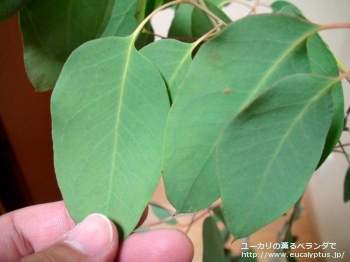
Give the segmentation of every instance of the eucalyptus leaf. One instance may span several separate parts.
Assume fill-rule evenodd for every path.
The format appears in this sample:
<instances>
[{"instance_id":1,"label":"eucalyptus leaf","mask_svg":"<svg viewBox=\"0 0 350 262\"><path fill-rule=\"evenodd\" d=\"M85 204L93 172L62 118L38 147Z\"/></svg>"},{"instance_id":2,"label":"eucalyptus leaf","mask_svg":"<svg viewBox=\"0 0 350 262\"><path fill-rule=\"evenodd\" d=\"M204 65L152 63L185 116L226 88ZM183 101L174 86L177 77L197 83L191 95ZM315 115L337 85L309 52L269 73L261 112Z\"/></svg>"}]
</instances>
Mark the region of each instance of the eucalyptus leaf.
<instances>
[{"instance_id":1,"label":"eucalyptus leaf","mask_svg":"<svg viewBox=\"0 0 350 262\"><path fill-rule=\"evenodd\" d=\"M24 40L24 52L30 52L30 55L25 54L25 62L28 75L37 90L45 90L53 88L52 83L56 83L57 79L57 64L63 64L74 49L86 42L101 36L109 20L111 12L113 8L114 0L95 0L87 2L82 0L73 1L67 0L58 1L52 0L43 1L33 0L22 10L19 16L26 16L21 21L21 29ZM43 73L39 74L36 68L44 59L47 71L54 72L47 75ZM45 54L48 58L44 58Z\"/></svg>"},{"instance_id":2,"label":"eucalyptus leaf","mask_svg":"<svg viewBox=\"0 0 350 262\"><path fill-rule=\"evenodd\" d=\"M221 196L217 175L216 159L215 152L220 133L233 115L249 103L263 90L277 80L285 76L297 73L310 72L310 65L307 53L306 40L319 30L319 26L289 16L272 14L251 16L233 23L226 28L215 38L202 46L195 57L184 81L178 92L168 116L164 146L164 157L163 170L167 196L169 200L179 213L186 212L192 212L205 208Z\"/></svg>"},{"instance_id":3,"label":"eucalyptus leaf","mask_svg":"<svg viewBox=\"0 0 350 262\"><path fill-rule=\"evenodd\" d=\"M56 60L53 56L49 55L42 45L41 41L37 36L33 27L30 21L30 18L27 10L23 10L20 14L20 23L24 48L24 61L28 77L30 81L36 89L36 90L40 92L47 91L53 89L59 76L65 61Z\"/></svg>"},{"instance_id":4,"label":"eucalyptus leaf","mask_svg":"<svg viewBox=\"0 0 350 262\"><path fill-rule=\"evenodd\" d=\"M132 0L124 1L116 0L114 5L113 10L108 23L101 37L112 36L127 36L133 33L137 27L138 23L135 17L136 5L136 0Z\"/></svg>"},{"instance_id":5,"label":"eucalyptus leaf","mask_svg":"<svg viewBox=\"0 0 350 262\"><path fill-rule=\"evenodd\" d=\"M134 229L157 185L161 174L161 156L164 127L169 106L165 84L157 69L133 47L135 36L125 38L111 37L90 41L74 51L65 65L52 95L51 112L52 112L55 168L59 185L69 211L76 222L83 220L87 215L96 212L104 214L121 227L121 232L124 238Z\"/></svg>"},{"instance_id":6,"label":"eucalyptus leaf","mask_svg":"<svg viewBox=\"0 0 350 262\"><path fill-rule=\"evenodd\" d=\"M174 40L170 39L163 40L157 41L147 46L139 51L146 57L147 57L160 72L162 75L168 87L170 97L170 101L173 101L179 87L182 83L189 69L192 60L191 56L192 52L196 45L194 44L189 44Z\"/></svg>"},{"instance_id":7,"label":"eucalyptus leaf","mask_svg":"<svg viewBox=\"0 0 350 262\"><path fill-rule=\"evenodd\" d=\"M344 98L342 85L339 81L334 87L332 91L333 103L333 113L332 122L329 129L326 141L325 142L324 149L319 161L318 167L322 164L331 153L338 142L341 136L343 131L344 111ZM307 43L310 60L312 72L323 75L328 76L335 76L339 75L339 72L336 60L326 44L324 42L318 34L309 39Z\"/></svg>"},{"instance_id":8,"label":"eucalyptus leaf","mask_svg":"<svg viewBox=\"0 0 350 262\"><path fill-rule=\"evenodd\" d=\"M236 239L246 237L281 216L293 206L303 193L316 167L322 152L327 133L331 122L333 106L332 95L332 88L340 79L329 78L313 75L296 75L284 78L274 84L239 113L233 114L220 136L219 144L216 151L220 188L227 226Z\"/></svg>"},{"instance_id":9,"label":"eucalyptus leaf","mask_svg":"<svg viewBox=\"0 0 350 262\"><path fill-rule=\"evenodd\" d=\"M144 20L146 11L147 1L143 0L137 0L137 4L135 14L136 19L139 25L143 20Z\"/></svg>"},{"instance_id":10,"label":"eucalyptus leaf","mask_svg":"<svg viewBox=\"0 0 350 262\"><path fill-rule=\"evenodd\" d=\"M180 40L184 42L193 42L192 29L192 13L194 9L194 6L189 4L182 4L177 6L175 10L174 19L173 19L168 33L168 37L170 38L174 38Z\"/></svg>"},{"instance_id":11,"label":"eucalyptus leaf","mask_svg":"<svg viewBox=\"0 0 350 262\"><path fill-rule=\"evenodd\" d=\"M307 48L310 61L311 71L318 74L329 76L337 76L339 73L337 62L334 56L331 52L328 47L322 39L319 34L316 34L307 40ZM339 140L343 130L344 106L344 97L341 83L337 83L332 92L334 106L332 122L328 133L323 152L319 162L318 167L321 166L328 156L333 150ZM306 19L300 10L295 6L290 3L282 1L274 2L275 9L279 11L277 12L296 16L306 20Z\"/></svg>"},{"instance_id":12,"label":"eucalyptus leaf","mask_svg":"<svg viewBox=\"0 0 350 262\"><path fill-rule=\"evenodd\" d=\"M348 202L350 199L350 166L347 171L344 183L344 202Z\"/></svg>"},{"instance_id":13,"label":"eucalyptus leaf","mask_svg":"<svg viewBox=\"0 0 350 262\"><path fill-rule=\"evenodd\" d=\"M294 8L294 9L299 11L301 13L299 9L294 5L291 3L287 1L275 1L275 2L271 4L271 8L272 8L274 12L278 12L282 9L286 7L290 7Z\"/></svg>"},{"instance_id":14,"label":"eucalyptus leaf","mask_svg":"<svg viewBox=\"0 0 350 262\"><path fill-rule=\"evenodd\" d=\"M226 5L229 4L230 1L226 0L207 0L209 1L216 5L217 7L221 8Z\"/></svg>"},{"instance_id":15,"label":"eucalyptus leaf","mask_svg":"<svg viewBox=\"0 0 350 262\"><path fill-rule=\"evenodd\" d=\"M211 217L207 217L204 221L203 226L203 262L226 262L226 259L223 248L220 232L215 222Z\"/></svg>"},{"instance_id":16,"label":"eucalyptus leaf","mask_svg":"<svg viewBox=\"0 0 350 262\"><path fill-rule=\"evenodd\" d=\"M0 22L4 21L5 20L15 14L22 9L25 5L31 1L32 0L0 0Z\"/></svg>"}]
</instances>

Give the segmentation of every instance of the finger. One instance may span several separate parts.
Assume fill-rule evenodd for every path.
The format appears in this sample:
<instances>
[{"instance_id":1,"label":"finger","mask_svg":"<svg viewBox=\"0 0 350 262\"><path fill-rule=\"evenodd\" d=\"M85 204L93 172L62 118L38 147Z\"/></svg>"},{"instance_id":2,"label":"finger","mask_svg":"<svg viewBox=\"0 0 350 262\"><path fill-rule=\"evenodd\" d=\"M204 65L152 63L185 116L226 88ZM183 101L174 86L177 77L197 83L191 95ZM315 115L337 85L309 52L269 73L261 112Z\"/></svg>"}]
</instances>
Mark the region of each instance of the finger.
<instances>
[{"instance_id":1,"label":"finger","mask_svg":"<svg viewBox=\"0 0 350 262\"><path fill-rule=\"evenodd\" d=\"M192 261L194 251L192 243L186 234L178 230L170 229L158 229L150 231L135 233L126 238L120 245L116 261L121 262L130 262L139 261L156 262L160 261L175 262L188 262Z\"/></svg>"},{"instance_id":2,"label":"finger","mask_svg":"<svg viewBox=\"0 0 350 262\"><path fill-rule=\"evenodd\" d=\"M25 208L0 216L0 261L14 261L32 253L42 250L53 244L61 236L75 227L75 223L69 215L63 201L33 206Z\"/></svg>"},{"instance_id":3,"label":"finger","mask_svg":"<svg viewBox=\"0 0 350 262\"><path fill-rule=\"evenodd\" d=\"M117 252L118 244L118 236L116 228L112 222L106 217L100 214L94 214L89 216L82 222L61 238L56 243L40 252L30 255L20 260L22 262L32 262L37 261L48 262L69 261L73 262L77 261L86 262L92 261L97 262L103 262L114 261Z\"/></svg>"},{"instance_id":4,"label":"finger","mask_svg":"<svg viewBox=\"0 0 350 262\"><path fill-rule=\"evenodd\" d=\"M75 227L75 223L69 214L63 201L56 202L28 207L0 216L0 261L14 261L28 255L42 250L50 246L61 236ZM147 208L143 214L147 215Z\"/></svg>"}]
</instances>

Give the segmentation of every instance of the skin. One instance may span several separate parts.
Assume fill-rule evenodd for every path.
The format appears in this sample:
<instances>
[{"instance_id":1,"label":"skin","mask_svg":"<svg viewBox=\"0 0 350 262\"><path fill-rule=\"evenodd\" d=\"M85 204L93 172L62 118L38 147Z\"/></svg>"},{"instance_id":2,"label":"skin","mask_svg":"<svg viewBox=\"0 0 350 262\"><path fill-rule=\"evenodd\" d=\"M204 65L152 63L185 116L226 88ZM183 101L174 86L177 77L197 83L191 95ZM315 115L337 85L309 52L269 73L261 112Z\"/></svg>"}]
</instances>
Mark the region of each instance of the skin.
<instances>
[{"instance_id":1,"label":"skin","mask_svg":"<svg viewBox=\"0 0 350 262\"><path fill-rule=\"evenodd\" d=\"M7 261L14 261L29 262L33 261L50 262L66 261L73 262L78 261L83 262L87 261L102 262L114 261L123 262L145 261L150 262L162 261L177 262L191 262L193 257L193 246L187 235L178 230L168 229L161 229L131 234L122 243L118 243L118 233L114 224L101 214L94 214L89 216L81 223L76 225L69 215L64 203L63 201L28 207L0 216L0 262Z\"/></svg>"}]
</instances>

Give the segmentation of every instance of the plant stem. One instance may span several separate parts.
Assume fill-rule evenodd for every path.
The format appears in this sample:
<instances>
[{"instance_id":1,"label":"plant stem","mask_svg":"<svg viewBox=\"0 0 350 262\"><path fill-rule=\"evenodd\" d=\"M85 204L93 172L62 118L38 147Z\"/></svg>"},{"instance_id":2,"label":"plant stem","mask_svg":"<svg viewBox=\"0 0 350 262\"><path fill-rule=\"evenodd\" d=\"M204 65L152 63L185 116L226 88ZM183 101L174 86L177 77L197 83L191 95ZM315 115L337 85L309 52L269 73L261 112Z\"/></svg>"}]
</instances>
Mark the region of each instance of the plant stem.
<instances>
[{"instance_id":1,"label":"plant stem","mask_svg":"<svg viewBox=\"0 0 350 262\"><path fill-rule=\"evenodd\" d=\"M339 80L341 80L346 79L350 77L350 71L348 71L343 73L339 76Z\"/></svg>"},{"instance_id":2,"label":"plant stem","mask_svg":"<svg viewBox=\"0 0 350 262\"><path fill-rule=\"evenodd\" d=\"M212 36L217 34L216 30L222 26L222 24L219 24L217 25L205 34L202 36L197 40L193 43L192 51L204 40Z\"/></svg>"},{"instance_id":3,"label":"plant stem","mask_svg":"<svg viewBox=\"0 0 350 262\"><path fill-rule=\"evenodd\" d=\"M143 28L152 17L158 12L164 9L173 5L179 4L184 2L184 0L174 0L176 1L172 1L161 6L156 9L143 20L136 29L132 35L135 41L142 30Z\"/></svg>"},{"instance_id":4,"label":"plant stem","mask_svg":"<svg viewBox=\"0 0 350 262\"><path fill-rule=\"evenodd\" d=\"M346 72L343 67L342 68L339 61L337 61L338 65L339 72L342 74L344 74ZM344 78L348 81L349 84L350 82L350 77L349 77Z\"/></svg>"},{"instance_id":5,"label":"plant stem","mask_svg":"<svg viewBox=\"0 0 350 262\"><path fill-rule=\"evenodd\" d=\"M342 143L341 142L340 140L339 142L338 142L343 153L346 159L350 166L350 159Z\"/></svg>"},{"instance_id":6,"label":"plant stem","mask_svg":"<svg viewBox=\"0 0 350 262\"><path fill-rule=\"evenodd\" d=\"M333 24L323 25L321 26L321 30L336 29L350 29L350 23L335 23Z\"/></svg>"}]
</instances>

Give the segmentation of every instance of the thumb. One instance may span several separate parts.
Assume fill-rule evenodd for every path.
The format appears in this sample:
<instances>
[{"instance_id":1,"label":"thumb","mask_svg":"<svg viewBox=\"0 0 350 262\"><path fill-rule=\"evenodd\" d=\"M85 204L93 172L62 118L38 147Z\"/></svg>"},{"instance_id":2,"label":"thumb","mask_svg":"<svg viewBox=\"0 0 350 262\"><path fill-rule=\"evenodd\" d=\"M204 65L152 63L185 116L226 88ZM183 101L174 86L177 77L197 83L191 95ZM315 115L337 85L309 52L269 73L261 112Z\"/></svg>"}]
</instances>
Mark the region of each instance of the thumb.
<instances>
[{"instance_id":1,"label":"thumb","mask_svg":"<svg viewBox=\"0 0 350 262\"><path fill-rule=\"evenodd\" d=\"M49 262L57 262L66 261L73 262L77 261L84 262L92 261L97 262L102 262L114 261L117 252L118 244L118 234L115 225L106 217L100 214L92 214L74 228L59 239L58 241L48 248L37 253L32 254L20 260L22 262L30 262L34 261Z\"/></svg>"}]
</instances>

